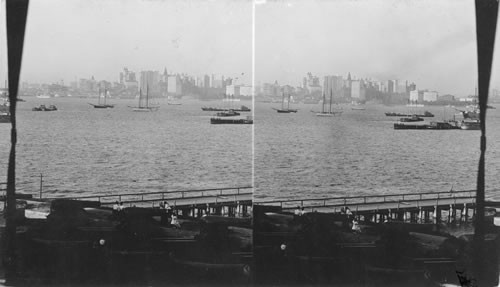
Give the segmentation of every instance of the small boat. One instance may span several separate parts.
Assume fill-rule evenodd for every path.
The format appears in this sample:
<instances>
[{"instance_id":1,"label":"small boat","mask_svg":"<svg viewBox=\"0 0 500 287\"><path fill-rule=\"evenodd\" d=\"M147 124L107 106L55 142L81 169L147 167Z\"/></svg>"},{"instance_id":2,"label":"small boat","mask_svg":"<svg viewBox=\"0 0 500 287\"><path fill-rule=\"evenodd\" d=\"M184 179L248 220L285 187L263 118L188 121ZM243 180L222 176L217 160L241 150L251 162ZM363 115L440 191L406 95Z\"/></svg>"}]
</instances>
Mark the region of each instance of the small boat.
<instances>
[{"instance_id":1,"label":"small boat","mask_svg":"<svg viewBox=\"0 0 500 287\"><path fill-rule=\"evenodd\" d=\"M176 102L167 102L168 105L182 105L182 103Z\"/></svg>"},{"instance_id":2,"label":"small boat","mask_svg":"<svg viewBox=\"0 0 500 287\"><path fill-rule=\"evenodd\" d=\"M460 125L460 128L463 130L480 130L480 121L478 120L463 120Z\"/></svg>"},{"instance_id":3,"label":"small boat","mask_svg":"<svg viewBox=\"0 0 500 287\"><path fill-rule=\"evenodd\" d=\"M52 97L49 95L42 94L35 96L40 99L48 99Z\"/></svg>"},{"instance_id":4,"label":"small boat","mask_svg":"<svg viewBox=\"0 0 500 287\"><path fill-rule=\"evenodd\" d=\"M32 108L32 111L56 111L58 110L56 106L54 105L50 105L49 107L45 107L47 106L43 104L38 107L36 107Z\"/></svg>"},{"instance_id":5,"label":"small boat","mask_svg":"<svg viewBox=\"0 0 500 287\"><path fill-rule=\"evenodd\" d=\"M248 117L245 119L231 119L221 118L215 117L217 118L211 118L210 121L211 124L253 124L253 119L250 118L252 117Z\"/></svg>"},{"instance_id":6,"label":"small boat","mask_svg":"<svg viewBox=\"0 0 500 287\"><path fill-rule=\"evenodd\" d=\"M282 97L282 105L281 109L273 108L274 109L279 113L295 113L299 110L295 109L291 109L289 108L290 100L290 94L288 95L287 108L284 107L285 100L285 96L283 92Z\"/></svg>"},{"instance_id":7,"label":"small boat","mask_svg":"<svg viewBox=\"0 0 500 287\"><path fill-rule=\"evenodd\" d=\"M106 104L106 100L108 92L109 91L105 90L103 98L104 98L103 103L101 103L101 93L99 89L98 103L96 104L88 103L91 105L95 108L105 109L110 108L114 108L114 105L108 104Z\"/></svg>"},{"instance_id":8,"label":"small boat","mask_svg":"<svg viewBox=\"0 0 500 287\"><path fill-rule=\"evenodd\" d=\"M132 110L135 112L148 112L157 111L159 108L159 106L151 106L149 103L149 99L148 86L147 86L145 98L142 94L142 90L140 88L139 98L139 102L137 107L132 107Z\"/></svg>"}]
</instances>

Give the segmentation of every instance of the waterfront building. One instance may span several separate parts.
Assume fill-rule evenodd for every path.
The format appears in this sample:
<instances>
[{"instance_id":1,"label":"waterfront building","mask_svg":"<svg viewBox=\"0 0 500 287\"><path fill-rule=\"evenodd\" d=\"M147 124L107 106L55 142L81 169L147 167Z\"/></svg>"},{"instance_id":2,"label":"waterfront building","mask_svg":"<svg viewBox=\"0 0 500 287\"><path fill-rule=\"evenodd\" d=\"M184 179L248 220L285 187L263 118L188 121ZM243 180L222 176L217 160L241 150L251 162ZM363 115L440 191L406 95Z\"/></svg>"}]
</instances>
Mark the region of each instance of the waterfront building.
<instances>
[{"instance_id":1,"label":"waterfront building","mask_svg":"<svg viewBox=\"0 0 500 287\"><path fill-rule=\"evenodd\" d=\"M417 90L413 90L409 92L410 97L410 101L415 101L420 102L424 101L424 92L422 91Z\"/></svg>"},{"instance_id":2,"label":"waterfront building","mask_svg":"<svg viewBox=\"0 0 500 287\"><path fill-rule=\"evenodd\" d=\"M424 91L423 94L423 99L424 101L433 102L437 101L438 97L438 93L435 91Z\"/></svg>"},{"instance_id":3,"label":"waterfront building","mask_svg":"<svg viewBox=\"0 0 500 287\"><path fill-rule=\"evenodd\" d=\"M455 101L455 97L452 95L448 94L446 95L438 96L437 100L439 101L446 102L451 102Z\"/></svg>"}]
</instances>

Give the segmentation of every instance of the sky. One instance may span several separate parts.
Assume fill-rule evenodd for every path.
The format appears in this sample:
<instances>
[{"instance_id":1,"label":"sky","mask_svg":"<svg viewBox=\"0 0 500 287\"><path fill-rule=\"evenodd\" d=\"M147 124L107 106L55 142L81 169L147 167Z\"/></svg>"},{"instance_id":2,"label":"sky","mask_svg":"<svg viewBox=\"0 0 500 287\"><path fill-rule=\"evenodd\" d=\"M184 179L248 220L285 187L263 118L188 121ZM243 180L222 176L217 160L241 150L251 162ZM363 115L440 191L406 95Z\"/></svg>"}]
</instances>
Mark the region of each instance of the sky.
<instances>
[{"instance_id":1,"label":"sky","mask_svg":"<svg viewBox=\"0 0 500 287\"><path fill-rule=\"evenodd\" d=\"M119 74L125 66L134 71L167 69L171 73L185 73L197 76L213 74L240 78L240 83L252 84L252 63L255 64L255 83L275 82L298 86L308 71L319 77L327 75L352 75L358 78L371 78L383 81L390 79L407 80L416 84L418 89L436 90L441 94L464 96L474 93L477 75L476 37L473 0L290 0L284 1L244 0L30 0L21 80L31 82L56 82L62 80L67 84L77 78L91 78L118 81ZM495 57L491 87L500 87L500 65ZM6 66L4 26L0 48L1 65ZM5 0L1 0L0 16L4 15ZM0 78L4 79L7 72L3 69Z\"/></svg>"},{"instance_id":2,"label":"sky","mask_svg":"<svg viewBox=\"0 0 500 287\"><path fill-rule=\"evenodd\" d=\"M28 14L21 80L31 82L56 82L62 79L67 84L77 78L91 78L118 81L120 72L126 67L136 72L144 70L154 70L163 72L165 68L171 73L185 73L197 76L208 74L225 75L233 78L239 76L241 81L251 83L252 51L252 1L217 1L201 0L193 1L167 0L163 1L137 0L31 0Z\"/></svg>"},{"instance_id":3,"label":"sky","mask_svg":"<svg viewBox=\"0 0 500 287\"><path fill-rule=\"evenodd\" d=\"M391 79L407 80L416 84L418 89L436 90L442 94L448 93L463 96L474 92L477 75L476 39L475 34L474 2L470 0L423 0L419 1L369 0L348 0L318 1L270 1L256 6L256 81L276 80L280 83L299 84L308 71L317 76L334 75L346 76L349 72L358 78L371 78L383 81Z\"/></svg>"}]
</instances>

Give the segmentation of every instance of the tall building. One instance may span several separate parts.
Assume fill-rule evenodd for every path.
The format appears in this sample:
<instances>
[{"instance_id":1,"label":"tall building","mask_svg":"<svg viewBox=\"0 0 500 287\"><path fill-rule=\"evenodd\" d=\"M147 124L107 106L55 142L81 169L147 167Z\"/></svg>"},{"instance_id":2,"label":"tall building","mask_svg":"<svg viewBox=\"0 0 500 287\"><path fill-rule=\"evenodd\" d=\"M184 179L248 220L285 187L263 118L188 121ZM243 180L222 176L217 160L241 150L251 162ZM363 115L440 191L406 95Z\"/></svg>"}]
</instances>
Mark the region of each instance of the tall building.
<instances>
[{"instance_id":1,"label":"tall building","mask_svg":"<svg viewBox=\"0 0 500 287\"><path fill-rule=\"evenodd\" d=\"M124 86L127 88L134 88L138 87L138 85L135 72L129 71L128 68L125 67L123 71L124 72L120 72L120 84L126 85Z\"/></svg>"},{"instance_id":2,"label":"tall building","mask_svg":"<svg viewBox=\"0 0 500 287\"><path fill-rule=\"evenodd\" d=\"M387 83L387 93L395 93L395 81L393 80L388 80Z\"/></svg>"},{"instance_id":3,"label":"tall building","mask_svg":"<svg viewBox=\"0 0 500 287\"><path fill-rule=\"evenodd\" d=\"M168 90L167 90L169 95L172 95L177 96L182 95L182 83L181 79L179 75L171 75L169 76L168 77L168 85L167 83Z\"/></svg>"},{"instance_id":4,"label":"tall building","mask_svg":"<svg viewBox=\"0 0 500 287\"><path fill-rule=\"evenodd\" d=\"M355 80L351 81L351 98L354 100L361 101L365 101L366 99L366 93L364 85L362 80Z\"/></svg>"}]
</instances>

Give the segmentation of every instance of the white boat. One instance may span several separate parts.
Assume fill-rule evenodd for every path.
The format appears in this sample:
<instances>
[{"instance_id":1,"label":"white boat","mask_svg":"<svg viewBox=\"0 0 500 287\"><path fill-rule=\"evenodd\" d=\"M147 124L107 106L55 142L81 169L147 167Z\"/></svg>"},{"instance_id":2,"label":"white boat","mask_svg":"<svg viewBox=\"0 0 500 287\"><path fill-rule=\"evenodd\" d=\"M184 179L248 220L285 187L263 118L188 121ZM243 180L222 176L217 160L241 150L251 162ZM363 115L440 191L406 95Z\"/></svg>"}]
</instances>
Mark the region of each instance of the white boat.
<instances>
[{"instance_id":1,"label":"white boat","mask_svg":"<svg viewBox=\"0 0 500 287\"><path fill-rule=\"evenodd\" d=\"M480 121L478 120L463 120L460 125L460 128L463 130L480 130Z\"/></svg>"},{"instance_id":2,"label":"white boat","mask_svg":"<svg viewBox=\"0 0 500 287\"><path fill-rule=\"evenodd\" d=\"M330 94L329 109L327 112L325 109L325 104L326 100L325 97L325 93L323 92L322 111L316 113L316 116L323 117L331 117L339 115L339 116L341 115L343 111L341 110L332 110L332 99L333 95L331 90L330 89Z\"/></svg>"},{"instance_id":3,"label":"white boat","mask_svg":"<svg viewBox=\"0 0 500 287\"><path fill-rule=\"evenodd\" d=\"M148 112L157 111L159 108L159 106L152 106L149 104L149 100L148 85L147 88L145 98L142 94L142 90L140 88L139 101L138 106L136 107L132 107L132 110L135 112Z\"/></svg>"},{"instance_id":4,"label":"white boat","mask_svg":"<svg viewBox=\"0 0 500 287\"><path fill-rule=\"evenodd\" d=\"M43 94L35 96L40 99L48 99L52 97L49 95L44 95L46 94L42 95Z\"/></svg>"}]
</instances>

